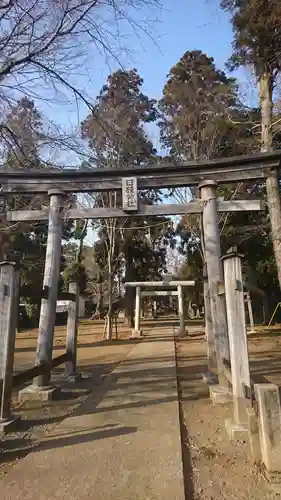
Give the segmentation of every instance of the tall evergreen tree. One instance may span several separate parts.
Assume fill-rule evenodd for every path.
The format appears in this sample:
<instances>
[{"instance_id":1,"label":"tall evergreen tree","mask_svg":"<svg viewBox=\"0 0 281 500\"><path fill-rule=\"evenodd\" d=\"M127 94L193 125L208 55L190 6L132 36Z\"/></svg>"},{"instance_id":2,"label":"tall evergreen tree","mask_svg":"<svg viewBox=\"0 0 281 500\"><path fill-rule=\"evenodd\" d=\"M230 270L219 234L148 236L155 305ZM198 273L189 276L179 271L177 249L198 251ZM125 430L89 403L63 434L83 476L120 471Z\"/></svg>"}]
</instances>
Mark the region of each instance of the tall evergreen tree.
<instances>
[{"instance_id":1,"label":"tall evergreen tree","mask_svg":"<svg viewBox=\"0 0 281 500\"><path fill-rule=\"evenodd\" d=\"M177 159L190 160L202 160L225 155L225 151L229 150L229 141L230 131L233 126L228 118L237 108L236 89L235 80L227 77L224 72L216 68L214 60L198 50L187 51L176 65L172 67L168 75L163 91L163 96L159 104L161 115L160 125L162 144L169 149L171 155Z\"/></svg>"},{"instance_id":2,"label":"tall evergreen tree","mask_svg":"<svg viewBox=\"0 0 281 500\"><path fill-rule=\"evenodd\" d=\"M45 168L42 159L42 145L45 138L43 120L40 112L31 99L23 98L11 107L10 111L2 125L2 139L1 144L4 157L3 168L25 172L31 169ZM0 251L2 256L12 250L16 250L20 252L22 258L21 263L21 282L23 291L26 295L30 292L36 298L36 291L40 290L42 286L48 230L48 222L22 222L10 225L3 218L0 224ZM15 196L8 197L8 205L10 209L40 209L43 203L49 204L48 197L43 195L33 195ZM66 239L72 236L72 223L66 223L63 234ZM30 314L34 313L34 309L38 309L40 298L37 305L35 300L25 302L35 303L35 307L29 307Z\"/></svg>"},{"instance_id":3,"label":"tall evergreen tree","mask_svg":"<svg viewBox=\"0 0 281 500\"><path fill-rule=\"evenodd\" d=\"M26 170L40 167L40 150L39 139L42 132L42 121L41 116L33 101L25 98L18 101L11 109L2 125L1 145L3 156L3 164L2 168L6 168L10 170ZM2 255L11 248L16 248L25 254L24 249L30 248L31 242L30 227L31 223L20 223L11 227L3 220L0 234L1 248ZM8 201L10 208L15 208L19 209L25 206L32 206L37 205L40 209L40 205L38 197L24 196L11 196ZM45 224L39 224L41 233L43 227L46 234ZM38 236L34 237L38 242ZM41 237L42 243L44 238Z\"/></svg>"},{"instance_id":4,"label":"tall evergreen tree","mask_svg":"<svg viewBox=\"0 0 281 500\"><path fill-rule=\"evenodd\" d=\"M144 165L149 161L154 161L156 153L152 143L149 139L144 128L145 124L155 121L157 117L156 101L143 94L141 89L143 82L137 71L135 69L126 71L119 70L108 77L107 81L96 100L93 111L81 124L82 137L87 139L90 149L92 168L107 167L119 169L134 165ZM112 294L114 274L121 262L120 258L121 252L124 257L125 267L125 275L127 280L132 280L134 272L134 247L136 246L135 233L127 228L142 225L139 220L137 224L130 219L112 219L101 220L97 228L101 243L102 254L106 245L107 263L107 278L109 305L109 316L107 338L111 337L112 331L110 318L112 309ZM93 201L98 205L109 207L120 207L122 202L120 194L112 191L98 194ZM141 196L144 203L152 203L157 197L157 193L143 192ZM154 222L156 218L147 221L148 225ZM146 233L145 228L141 233L141 237Z\"/></svg>"},{"instance_id":5,"label":"tall evergreen tree","mask_svg":"<svg viewBox=\"0 0 281 500\"><path fill-rule=\"evenodd\" d=\"M259 139L256 125L260 119L260 110L244 108L239 102L235 80L227 78L225 74L216 68L212 59L199 51L186 52L179 62L170 71L160 104L162 118L160 123L163 145L167 147L173 157L182 160L197 160L251 153L259 150ZM268 227L267 216L263 213L239 213L223 215L219 217L223 252L233 244L238 244L243 252L245 263L245 271L255 281L266 286L268 292L270 285L275 292L276 270L272 264L272 247L266 235ZM185 255L187 268L197 275L202 277L202 262L205 253L201 247L201 231L200 218L196 216L183 216L177 228L180 243L179 250ZM239 183L219 187L219 194L226 199L244 197L264 197L264 187L259 183ZM262 276L258 276L256 270L266 269L262 264L262 259L269 263L267 268L270 272L265 282ZM172 193L181 203L186 201L186 194L177 191ZM253 244L261 249L252 255ZM275 135L275 143L280 143L280 137ZM193 196L199 196L194 191Z\"/></svg>"},{"instance_id":6,"label":"tall evergreen tree","mask_svg":"<svg viewBox=\"0 0 281 500\"><path fill-rule=\"evenodd\" d=\"M221 0L221 7L230 12L232 21L234 35L233 52L229 67L252 66L257 80L260 106L261 120L260 148L262 152L270 152L273 148L274 125L273 102L274 87L277 83L281 67L281 32L279 28L281 20L281 4L279 0ZM277 170L272 169L270 175L266 181L267 199L271 225L271 233L277 267L279 283L281 288L281 206L279 190L278 174Z\"/></svg>"},{"instance_id":7,"label":"tall evergreen tree","mask_svg":"<svg viewBox=\"0 0 281 500\"><path fill-rule=\"evenodd\" d=\"M155 154L155 150L144 129L144 124L155 121L157 116L156 101L143 94L141 90L143 81L135 69L126 71L119 70L108 77L107 82L102 88L91 113L81 124L82 136L87 139L97 167L123 168L134 164L138 165L143 164Z\"/></svg>"}]
</instances>

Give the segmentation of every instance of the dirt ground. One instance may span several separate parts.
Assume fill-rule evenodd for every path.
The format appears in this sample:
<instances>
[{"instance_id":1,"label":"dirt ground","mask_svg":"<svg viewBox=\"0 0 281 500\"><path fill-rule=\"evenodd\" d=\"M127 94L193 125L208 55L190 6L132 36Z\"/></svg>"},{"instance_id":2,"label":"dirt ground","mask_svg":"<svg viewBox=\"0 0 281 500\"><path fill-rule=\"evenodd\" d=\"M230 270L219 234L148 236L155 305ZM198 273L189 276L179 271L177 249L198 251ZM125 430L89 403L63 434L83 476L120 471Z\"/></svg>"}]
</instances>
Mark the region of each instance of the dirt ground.
<instances>
[{"instance_id":1,"label":"dirt ground","mask_svg":"<svg viewBox=\"0 0 281 500\"><path fill-rule=\"evenodd\" d=\"M248 443L230 443L226 434L224 424L226 419L230 417L232 413L231 405L219 405L213 406L210 400L208 387L202 383L202 374L206 369L206 345L202 330L197 328L190 339L184 339L177 342L178 377L180 397L180 409L182 424L183 455L184 461L185 483L188 500L214 500L218 498L222 500L238 499L243 500L273 500L281 496L269 490L268 484L265 478L263 468L257 464L253 464ZM258 333L249 337L249 352L251 371L266 376L270 382L281 385L281 332L274 331L269 333Z\"/></svg>"},{"instance_id":2,"label":"dirt ground","mask_svg":"<svg viewBox=\"0 0 281 500\"><path fill-rule=\"evenodd\" d=\"M78 350L77 354L78 364L78 370L84 374L84 378L73 386L64 380L64 366L55 369L52 373L52 383L61 387L62 389L56 400L44 403L26 403L19 405L17 399L18 389L13 393L13 410L21 416L19 431L0 437L0 477L7 472L10 466L30 452L51 429L70 414L78 407L91 391L97 391L103 380L115 367L119 362L123 360L138 340L130 340L131 329L127 328L120 322L118 326L118 340L114 339L110 342L103 341L103 321L79 321L78 338ZM36 346L37 330L30 330L17 333L14 367L15 373L34 366ZM66 327L57 327L55 331L53 357L64 353L65 345ZM147 328L151 328L148 323Z\"/></svg>"},{"instance_id":3,"label":"dirt ground","mask_svg":"<svg viewBox=\"0 0 281 500\"><path fill-rule=\"evenodd\" d=\"M262 467L253 464L248 443L230 443L225 432L224 422L232 413L232 406L213 406L210 401L208 387L202 383L202 375L206 370L206 344L201 326L193 327L189 338L180 340L176 342L180 401L180 414L182 425L183 459L187 500L229 500L233 499L246 500L273 500L281 497L269 490ZM119 340L107 342L102 339L103 322L82 321L79 325L78 369L89 376L73 386L65 382L63 375L63 367L55 369L52 376L53 383L61 386L62 390L56 401L49 402L18 405L16 391L13 400L14 410L22 416L19 431L0 438L0 476L6 473L13 464L31 451L50 430L78 407L91 391L97 394L102 391L102 380L125 358L136 342L129 339L131 331L119 323ZM249 336L249 353L252 372L266 376L270 382L281 385L281 332L274 330L270 332L262 332ZM21 332L17 335L15 359L15 372L34 365L37 330ZM66 327L58 327L55 332L54 347L54 356L64 353ZM155 325L147 321L143 328L148 331Z\"/></svg>"}]
</instances>

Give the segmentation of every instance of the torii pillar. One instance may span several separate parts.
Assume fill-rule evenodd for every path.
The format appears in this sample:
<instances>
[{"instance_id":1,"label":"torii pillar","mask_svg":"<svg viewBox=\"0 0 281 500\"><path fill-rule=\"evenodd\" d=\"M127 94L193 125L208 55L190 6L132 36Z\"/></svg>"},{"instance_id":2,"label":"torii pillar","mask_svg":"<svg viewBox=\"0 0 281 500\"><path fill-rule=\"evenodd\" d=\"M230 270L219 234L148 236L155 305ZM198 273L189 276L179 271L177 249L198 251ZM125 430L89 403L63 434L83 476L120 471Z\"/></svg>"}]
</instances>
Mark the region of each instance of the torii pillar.
<instances>
[{"instance_id":1,"label":"torii pillar","mask_svg":"<svg viewBox=\"0 0 281 500\"><path fill-rule=\"evenodd\" d=\"M205 338L207 342L208 371L208 375L206 375L206 379L216 379L217 365L215 343L213 326L212 317L210 297L208 278L208 275L206 265L204 265L203 273L204 301L205 330Z\"/></svg>"},{"instance_id":2,"label":"torii pillar","mask_svg":"<svg viewBox=\"0 0 281 500\"><path fill-rule=\"evenodd\" d=\"M217 183L213 180L208 180L200 183L198 187L203 205L203 221L204 241L206 264L207 268L213 330L215 344L217 368L217 372L219 384L214 400L223 402L229 399L229 383L224 374L224 359L229 360L229 349L227 321L224 292L224 284L223 271L221 259L221 250L219 228L217 218L217 204L216 191ZM215 392L211 391L211 397Z\"/></svg>"},{"instance_id":3,"label":"torii pillar","mask_svg":"<svg viewBox=\"0 0 281 500\"><path fill-rule=\"evenodd\" d=\"M37 366L43 364L50 367L52 360L53 341L56 315L56 306L58 291L58 287L60 272L60 264L62 233L62 213L64 193L57 189L52 189L48 192L50 199L49 220L44 275L43 286L47 288L48 296L42 299L41 304L40 316L35 365ZM52 399L57 389L50 384L50 370L46 370L43 374L34 378L32 385L22 389L19 393L19 401L38 400L48 400Z\"/></svg>"},{"instance_id":4,"label":"torii pillar","mask_svg":"<svg viewBox=\"0 0 281 500\"><path fill-rule=\"evenodd\" d=\"M186 332L185 327L184 305L183 298L183 289L182 285L178 285L177 287L178 293L178 308L180 324L179 333L180 336L185 336Z\"/></svg>"},{"instance_id":5,"label":"torii pillar","mask_svg":"<svg viewBox=\"0 0 281 500\"><path fill-rule=\"evenodd\" d=\"M140 329L140 322L141 302L141 287L136 285L135 309L135 323L131 338L138 338L142 336L142 333Z\"/></svg>"}]
</instances>

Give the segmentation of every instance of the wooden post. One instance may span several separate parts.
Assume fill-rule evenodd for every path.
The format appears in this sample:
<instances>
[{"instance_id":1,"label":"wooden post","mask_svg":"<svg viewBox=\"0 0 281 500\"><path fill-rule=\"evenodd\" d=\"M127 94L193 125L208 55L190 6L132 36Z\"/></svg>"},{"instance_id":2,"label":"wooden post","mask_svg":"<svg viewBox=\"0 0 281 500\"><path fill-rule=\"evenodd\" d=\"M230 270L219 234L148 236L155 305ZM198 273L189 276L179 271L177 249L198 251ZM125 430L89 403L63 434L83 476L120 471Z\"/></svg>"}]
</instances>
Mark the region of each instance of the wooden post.
<instances>
[{"instance_id":1,"label":"wooden post","mask_svg":"<svg viewBox=\"0 0 281 500\"><path fill-rule=\"evenodd\" d=\"M84 297L80 295L78 299L78 318L85 318L85 299Z\"/></svg>"},{"instance_id":2,"label":"wooden post","mask_svg":"<svg viewBox=\"0 0 281 500\"><path fill-rule=\"evenodd\" d=\"M215 343L213 327L211 309L210 297L208 279L207 270L205 265L204 267L203 278L204 282L203 287L204 285L204 303L205 325L205 336L207 343L208 372L209 373L205 375L207 383L210 378L211 378L213 382L216 372L217 374L217 365Z\"/></svg>"},{"instance_id":3,"label":"wooden post","mask_svg":"<svg viewBox=\"0 0 281 500\"><path fill-rule=\"evenodd\" d=\"M55 189L49 191L50 200L49 221L43 285L48 291L48 298L41 301L41 306L35 366L43 364L50 365L52 359L53 341L56 313L56 306L58 290L58 285L60 273L60 260L62 232L62 217L61 215L64 193ZM51 371L46 371L44 374L37 377L33 380L33 385L22 390L19 395L21 401L31 399L51 399L56 389L50 386L50 381Z\"/></svg>"},{"instance_id":4,"label":"wooden post","mask_svg":"<svg viewBox=\"0 0 281 500\"><path fill-rule=\"evenodd\" d=\"M219 229L217 219L217 215L216 182L212 180L200 183L199 187L201 199L204 203L202 219L203 223L205 255L208 275L208 280L210 296L212 321L214 334L217 364L217 372L219 383L221 390L217 393L223 396L213 397L216 394L211 389L211 395L214 401L224 400L223 393L229 391L229 383L224 373L223 359L229 360L229 349L227 329L227 322L224 296L220 290L223 286L223 272L221 260L221 251Z\"/></svg>"},{"instance_id":5,"label":"wooden post","mask_svg":"<svg viewBox=\"0 0 281 500\"><path fill-rule=\"evenodd\" d=\"M157 301L155 300L153 300L153 318L156 319L157 315Z\"/></svg>"},{"instance_id":6,"label":"wooden post","mask_svg":"<svg viewBox=\"0 0 281 500\"><path fill-rule=\"evenodd\" d=\"M19 278L19 262L15 260L13 261L5 261L0 264L0 379L2 380L0 408L0 432L7 432L11 430L19 417L16 417L11 414L11 403L12 391L13 371L16 331L18 316Z\"/></svg>"},{"instance_id":7,"label":"wooden post","mask_svg":"<svg viewBox=\"0 0 281 500\"><path fill-rule=\"evenodd\" d=\"M254 332L255 330L254 320L253 316L252 303L250 293L248 290L246 294L246 299L248 311L249 318L250 324L250 332Z\"/></svg>"},{"instance_id":8,"label":"wooden post","mask_svg":"<svg viewBox=\"0 0 281 500\"><path fill-rule=\"evenodd\" d=\"M140 325L140 316L141 288L140 286L137 286L136 289L135 309L135 322L134 329L132 333L132 337L139 337L141 336Z\"/></svg>"},{"instance_id":9,"label":"wooden post","mask_svg":"<svg viewBox=\"0 0 281 500\"><path fill-rule=\"evenodd\" d=\"M244 433L248 438L248 421L247 410L251 405L250 400L246 398L247 393L249 398L250 392L250 376L245 312L241 257L236 250L231 249L223 259L225 282L225 290L227 314L230 352L233 395L234 417L233 421L226 421L229 436L233 439L240 439Z\"/></svg>"},{"instance_id":10,"label":"wooden post","mask_svg":"<svg viewBox=\"0 0 281 500\"><path fill-rule=\"evenodd\" d=\"M185 318L184 313L183 294L182 285L178 285L177 287L178 293L178 307L180 324L179 333L182 336L184 336L186 332L185 329Z\"/></svg>"},{"instance_id":11,"label":"wooden post","mask_svg":"<svg viewBox=\"0 0 281 500\"><path fill-rule=\"evenodd\" d=\"M65 367L65 372L67 379L71 382L75 382L81 379L81 375L76 372L77 365L77 333L78 321L79 299L79 284L76 282L69 282L69 292L75 295L75 300L70 300L68 306L67 330L66 345L66 352L71 356L70 360L66 362Z\"/></svg>"}]
</instances>

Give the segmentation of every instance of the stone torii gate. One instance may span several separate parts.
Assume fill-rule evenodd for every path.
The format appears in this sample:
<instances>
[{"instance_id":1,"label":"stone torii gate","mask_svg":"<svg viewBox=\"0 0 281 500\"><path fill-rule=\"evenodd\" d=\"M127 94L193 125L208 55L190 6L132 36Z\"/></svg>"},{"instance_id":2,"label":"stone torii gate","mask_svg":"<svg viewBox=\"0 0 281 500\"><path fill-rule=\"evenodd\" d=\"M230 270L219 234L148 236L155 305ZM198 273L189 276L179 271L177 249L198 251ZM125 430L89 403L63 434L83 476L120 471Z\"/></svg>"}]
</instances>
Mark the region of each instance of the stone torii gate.
<instances>
[{"instance_id":1,"label":"stone torii gate","mask_svg":"<svg viewBox=\"0 0 281 500\"><path fill-rule=\"evenodd\" d=\"M171 296L173 295L178 297L178 308L180 324L179 333L181 336L185 336L185 323L183 299L183 287L195 286L195 281L188 281L177 280L173 281L165 281L143 282L126 282L124 286L129 287L136 288L135 313L135 320L134 329L131 337L136 338L141 336L140 323L141 296ZM153 288L158 288L158 290L153 290Z\"/></svg>"},{"instance_id":2,"label":"stone torii gate","mask_svg":"<svg viewBox=\"0 0 281 500\"><path fill-rule=\"evenodd\" d=\"M103 218L191 214L201 214L203 231L204 249L207 273L205 300L210 302L208 349L213 368L218 374L219 384L222 389L228 390L229 383L224 374L224 359L229 360L229 345L222 270L220 240L217 213L226 212L262 210L261 202L257 200L236 200L224 201L216 198L216 188L219 183L248 182L252 180L263 180L274 175L280 165L281 151L276 152L220 159L212 161L192 162L176 164L168 163L156 163L146 167L134 167L122 170L111 169L73 170L62 169L47 171L47 169L21 172L0 171L1 196L5 197L12 194L49 194L51 206L42 210L5 211L6 219L11 222L48 220L49 224L44 279L44 284L49 288L48 296L42 300L36 359L36 364L45 363L49 364L52 358L55 307L57 295L58 279L58 267L61 247L62 219L99 219ZM137 189L157 189L181 187L198 186L199 199L184 204L138 205ZM115 191L123 189L123 208L107 208L101 207L85 209L64 207L64 197L70 193ZM41 397L50 380L37 378L32 387ZM0 334L0 351L2 346Z\"/></svg>"}]
</instances>

